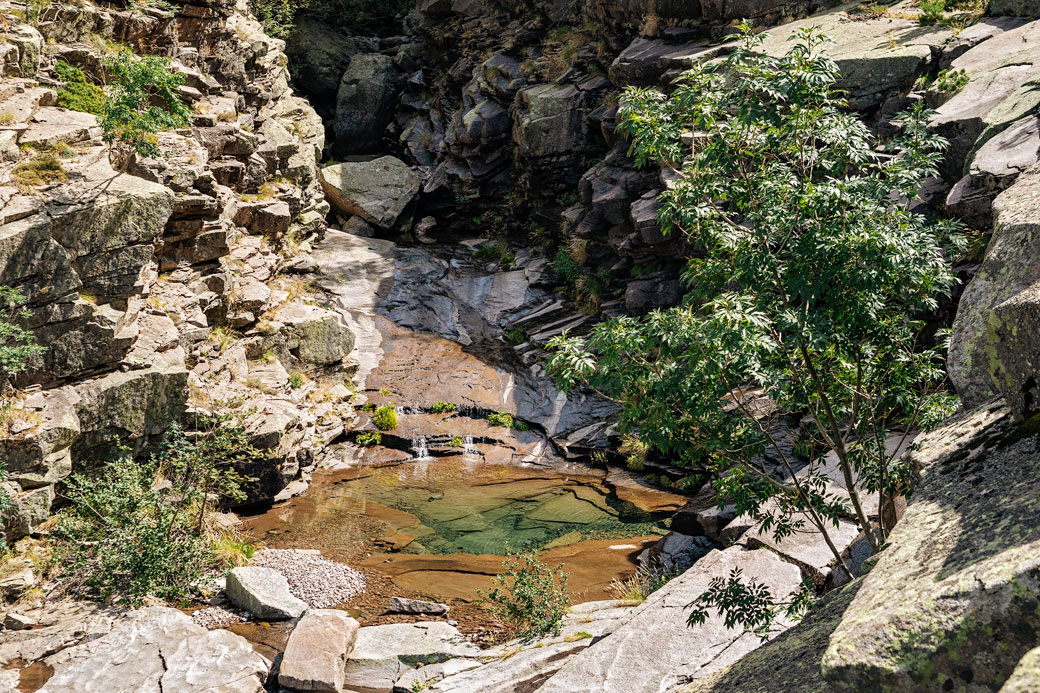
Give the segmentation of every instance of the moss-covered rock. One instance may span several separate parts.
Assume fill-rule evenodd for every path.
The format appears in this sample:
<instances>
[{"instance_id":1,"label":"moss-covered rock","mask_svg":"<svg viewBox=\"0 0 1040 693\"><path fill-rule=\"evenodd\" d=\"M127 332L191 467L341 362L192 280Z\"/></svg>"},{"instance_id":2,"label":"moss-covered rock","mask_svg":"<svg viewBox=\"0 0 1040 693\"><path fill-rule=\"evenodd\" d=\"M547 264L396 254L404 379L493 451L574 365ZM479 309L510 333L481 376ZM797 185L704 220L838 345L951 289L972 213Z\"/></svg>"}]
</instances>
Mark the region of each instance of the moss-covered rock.
<instances>
[{"instance_id":1,"label":"moss-covered rock","mask_svg":"<svg viewBox=\"0 0 1040 693\"><path fill-rule=\"evenodd\" d=\"M1023 656L1018 665L1001 689L999 693L1034 693L1040 690L1040 646Z\"/></svg>"},{"instance_id":2,"label":"moss-covered rock","mask_svg":"<svg viewBox=\"0 0 1040 693\"><path fill-rule=\"evenodd\" d=\"M876 691L998 690L1027 651L1035 646L1040 622L1040 459L1037 453L1037 436L1012 425L1007 410L992 405L949 423L920 442L926 453L917 459L922 478L889 542L837 626L822 661L823 674L836 691ZM934 441L942 446L942 455L927 455L927 446Z\"/></svg>"}]
</instances>

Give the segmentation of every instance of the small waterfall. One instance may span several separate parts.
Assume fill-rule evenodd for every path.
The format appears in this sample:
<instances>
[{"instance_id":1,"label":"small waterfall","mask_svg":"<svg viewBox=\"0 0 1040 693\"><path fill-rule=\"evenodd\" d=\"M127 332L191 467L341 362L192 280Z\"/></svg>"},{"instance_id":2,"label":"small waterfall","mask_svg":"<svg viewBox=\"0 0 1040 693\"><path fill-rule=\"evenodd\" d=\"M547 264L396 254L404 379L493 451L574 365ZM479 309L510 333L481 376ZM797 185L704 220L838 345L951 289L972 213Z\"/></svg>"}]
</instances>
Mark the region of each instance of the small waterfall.
<instances>
[{"instance_id":1,"label":"small waterfall","mask_svg":"<svg viewBox=\"0 0 1040 693\"><path fill-rule=\"evenodd\" d=\"M475 446L473 438L470 434L464 437L463 456L471 458L477 456L478 452Z\"/></svg>"},{"instance_id":2,"label":"small waterfall","mask_svg":"<svg viewBox=\"0 0 1040 693\"><path fill-rule=\"evenodd\" d=\"M414 458L418 461L427 461L431 459L429 454L427 440L425 436L420 436L413 439L411 443L411 449L414 454Z\"/></svg>"}]
</instances>

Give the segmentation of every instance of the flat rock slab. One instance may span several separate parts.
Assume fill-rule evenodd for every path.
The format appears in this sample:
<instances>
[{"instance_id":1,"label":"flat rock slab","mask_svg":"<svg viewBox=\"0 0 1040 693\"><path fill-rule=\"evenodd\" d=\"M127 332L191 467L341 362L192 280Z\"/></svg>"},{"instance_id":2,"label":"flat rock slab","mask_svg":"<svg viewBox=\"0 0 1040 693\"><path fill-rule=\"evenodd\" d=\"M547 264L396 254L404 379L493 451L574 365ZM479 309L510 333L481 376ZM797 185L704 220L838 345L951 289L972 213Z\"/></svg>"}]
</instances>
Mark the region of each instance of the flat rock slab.
<instances>
[{"instance_id":1,"label":"flat rock slab","mask_svg":"<svg viewBox=\"0 0 1040 693\"><path fill-rule=\"evenodd\" d=\"M1006 415L992 423L992 406L957 417L918 443L924 448L934 438L945 452L921 470L921 480L881 554L836 628L822 662L824 677L840 691L879 690L963 690L970 680L972 690L998 690L1035 642L1040 626L1040 525L1040 452L1036 434L1018 430Z\"/></svg>"},{"instance_id":2,"label":"flat rock slab","mask_svg":"<svg viewBox=\"0 0 1040 693\"><path fill-rule=\"evenodd\" d=\"M285 577L271 568L246 566L232 569L227 576L226 592L230 601L256 618L267 620L286 620L300 617L308 607L306 603L292 595Z\"/></svg>"},{"instance_id":3,"label":"flat rock slab","mask_svg":"<svg viewBox=\"0 0 1040 693\"><path fill-rule=\"evenodd\" d=\"M324 167L319 170L320 182L328 200L332 207L343 214L360 216L366 221L383 229L392 229L419 191L423 176L393 156L384 156L371 161L342 163Z\"/></svg>"},{"instance_id":4,"label":"flat rock slab","mask_svg":"<svg viewBox=\"0 0 1040 693\"><path fill-rule=\"evenodd\" d=\"M225 630L209 631L193 623L187 615L169 607L148 607L124 616L112 631L101 637L61 651L43 661L54 670L54 674L41 689L41 693L158 693L173 691L180 693L261 693L271 665L243 638Z\"/></svg>"},{"instance_id":5,"label":"flat rock slab","mask_svg":"<svg viewBox=\"0 0 1040 693\"><path fill-rule=\"evenodd\" d=\"M394 684L393 693L413 693L417 690L426 690L442 679L483 666L481 662L476 660L463 658L457 658L440 663L430 665L408 671Z\"/></svg>"},{"instance_id":6,"label":"flat rock slab","mask_svg":"<svg viewBox=\"0 0 1040 693\"><path fill-rule=\"evenodd\" d=\"M19 145L30 146L40 149L49 148L61 142L70 143L81 142L101 137L102 131L95 116L91 114L54 107L43 107L36 110L28 127L19 138Z\"/></svg>"},{"instance_id":7,"label":"flat rock slab","mask_svg":"<svg viewBox=\"0 0 1040 693\"><path fill-rule=\"evenodd\" d=\"M585 647L587 643L575 642L562 642L537 648L529 649L474 669L445 678L431 687L430 691L460 693L514 693L518 691L536 691L541 683L548 679Z\"/></svg>"},{"instance_id":8,"label":"flat rock slab","mask_svg":"<svg viewBox=\"0 0 1040 693\"><path fill-rule=\"evenodd\" d=\"M398 679L408 670L420 664L433 664L460 657L474 657L480 655L480 649L471 643L455 628L443 622L421 622L413 624L393 624L360 628L353 650L346 663L345 686L353 687L390 690Z\"/></svg>"},{"instance_id":9,"label":"flat rock slab","mask_svg":"<svg viewBox=\"0 0 1040 693\"><path fill-rule=\"evenodd\" d=\"M325 609L309 611L298 623L289 637L279 669L278 682L282 687L295 691L316 691L336 693L342 689L346 657L353 648L359 627L358 622L341 610Z\"/></svg>"},{"instance_id":10,"label":"flat rock slab","mask_svg":"<svg viewBox=\"0 0 1040 693\"><path fill-rule=\"evenodd\" d=\"M768 586L774 597L781 600L794 592L800 584L801 572L796 566L783 562L768 550L749 550L739 545L723 551L713 551L684 573L653 594L607 637L593 644L571 660L538 690L543 693L656 693L682 683L692 677L703 676L732 662L761 644L759 637L726 628L720 616L711 613L704 624L693 627L687 626L688 604L705 591L713 578L729 576L733 568L742 568L745 579L754 579Z\"/></svg>"}]
</instances>

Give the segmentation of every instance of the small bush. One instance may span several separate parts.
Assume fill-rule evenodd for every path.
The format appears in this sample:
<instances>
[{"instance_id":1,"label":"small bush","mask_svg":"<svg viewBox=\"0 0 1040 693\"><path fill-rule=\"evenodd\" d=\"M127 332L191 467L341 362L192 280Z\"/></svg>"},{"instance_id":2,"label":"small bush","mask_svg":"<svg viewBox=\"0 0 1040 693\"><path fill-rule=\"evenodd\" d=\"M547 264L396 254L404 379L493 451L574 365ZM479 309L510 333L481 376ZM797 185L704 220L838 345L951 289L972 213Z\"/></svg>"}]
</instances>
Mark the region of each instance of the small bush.
<instances>
[{"instance_id":1,"label":"small bush","mask_svg":"<svg viewBox=\"0 0 1040 693\"><path fill-rule=\"evenodd\" d=\"M562 570L562 564L553 568L539 561L533 552L511 554L503 564L507 571L494 578L492 588L478 593L489 605L495 614L510 624L520 637L531 637L559 633L563 618L569 605L569 598L566 591L569 574Z\"/></svg>"},{"instance_id":2,"label":"small bush","mask_svg":"<svg viewBox=\"0 0 1040 693\"><path fill-rule=\"evenodd\" d=\"M930 25L939 23L943 20L946 7L945 0L919 0L918 4L921 11L918 20L921 25Z\"/></svg>"},{"instance_id":3,"label":"small bush","mask_svg":"<svg viewBox=\"0 0 1040 693\"><path fill-rule=\"evenodd\" d=\"M15 182L22 186L35 187L67 181L67 175L59 159L51 155L44 154L26 162L22 162L15 166L12 176Z\"/></svg>"},{"instance_id":4,"label":"small bush","mask_svg":"<svg viewBox=\"0 0 1040 693\"><path fill-rule=\"evenodd\" d=\"M482 261L487 261L496 262L503 266L510 266L515 260L515 256L502 241L490 241L482 244L475 250L475 258Z\"/></svg>"},{"instance_id":5,"label":"small bush","mask_svg":"<svg viewBox=\"0 0 1040 693\"><path fill-rule=\"evenodd\" d=\"M525 343L528 339L527 332L521 328L515 328L506 332L505 335L506 340L511 344L518 345Z\"/></svg>"},{"instance_id":6,"label":"small bush","mask_svg":"<svg viewBox=\"0 0 1040 693\"><path fill-rule=\"evenodd\" d=\"M8 286L0 285L0 384L25 370L32 359L42 354L46 349L36 343L33 333L16 324L31 317L31 312L24 308L26 299L20 290Z\"/></svg>"},{"instance_id":7,"label":"small bush","mask_svg":"<svg viewBox=\"0 0 1040 693\"><path fill-rule=\"evenodd\" d=\"M140 155L153 157L158 155L157 136L159 132L186 126L190 121L191 111L183 102L176 90L184 83L184 76L172 70L170 58L153 55L139 57L124 48L106 61L105 67L116 79L100 120L105 140L110 143L117 140L133 147Z\"/></svg>"},{"instance_id":8,"label":"small bush","mask_svg":"<svg viewBox=\"0 0 1040 693\"><path fill-rule=\"evenodd\" d=\"M934 89L941 93L949 95L955 94L963 89L968 83L970 79L967 73L963 68L958 70L941 70L937 75L935 80L932 85Z\"/></svg>"},{"instance_id":9,"label":"small bush","mask_svg":"<svg viewBox=\"0 0 1040 693\"><path fill-rule=\"evenodd\" d=\"M55 72L60 79L65 82L65 86L57 91L59 105L69 109L89 113L100 116L104 113L107 97L102 87L88 81L84 73L79 69L60 59L55 65Z\"/></svg>"},{"instance_id":10,"label":"small bush","mask_svg":"<svg viewBox=\"0 0 1040 693\"><path fill-rule=\"evenodd\" d=\"M362 447L371 447L381 444L382 440L382 434L377 431L367 431L358 433L355 438L355 443Z\"/></svg>"},{"instance_id":11,"label":"small bush","mask_svg":"<svg viewBox=\"0 0 1040 693\"><path fill-rule=\"evenodd\" d=\"M160 452L146 461L135 460L126 452L95 475L75 474L69 480L66 495L71 505L62 517L55 533L58 543L58 554L65 568L70 589L116 603L138 604L148 595L173 600L188 595L207 567L229 560L230 554L248 552L244 545L214 544L205 520L214 496L234 501L245 500L242 484L252 481L235 471L236 466L261 454L246 443L244 429L228 418L209 417L202 420L203 430L191 441L176 424L166 436Z\"/></svg>"},{"instance_id":12,"label":"small bush","mask_svg":"<svg viewBox=\"0 0 1040 693\"><path fill-rule=\"evenodd\" d=\"M612 598L627 602L642 603L646 598L669 582L677 574L655 571L645 566L640 566L633 575L625 580L613 579L609 587Z\"/></svg>"},{"instance_id":13,"label":"small bush","mask_svg":"<svg viewBox=\"0 0 1040 693\"><path fill-rule=\"evenodd\" d=\"M581 265L568 255L565 249L561 247L557 252L553 266L554 271L560 279L569 284L574 284L582 277Z\"/></svg>"},{"instance_id":14,"label":"small bush","mask_svg":"<svg viewBox=\"0 0 1040 693\"><path fill-rule=\"evenodd\" d=\"M491 425L508 428L513 428L514 424L514 419L512 415L506 412L502 412L494 413L494 412L487 415L487 419Z\"/></svg>"},{"instance_id":15,"label":"small bush","mask_svg":"<svg viewBox=\"0 0 1040 693\"><path fill-rule=\"evenodd\" d=\"M435 414L456 412L458 408L456 404L440 401L433 404L430 409L431 413L435 413Z\"/></svg>"},{"instance_id":16,"label":"small bush","mask_svg":"<svg viewBox=\"0 0 1040 693\"><path fill-rule=\"evenodd\" d=\"M381 431L389 431L395 429L398 424L398 420L396 410L393 405L387 405L377 409L373 415L372 420L374 425Z\"/></svg>"},{"instance_id":17,"label":"small bush","mask_svg":"<svg viewBox=\"0 0 1040 693\"><path fill-rule=\"evenodd\" d=\"M460 448L464 447L465 443L461 437L455 436L450 439L447 443L448 447L456 448Z\"/></svg>"},{"instance_id":18,"label":"small bush","mask_svg":"<svg viewBox=\"0 0 1040 693\"><path fill-rule=\"evenodd\" d=\"M300 372L295 371L289 375L289 383L291 388L296 389L300 388L305 384L306 380L306 376Z\"/></svg>"}]
</instances>

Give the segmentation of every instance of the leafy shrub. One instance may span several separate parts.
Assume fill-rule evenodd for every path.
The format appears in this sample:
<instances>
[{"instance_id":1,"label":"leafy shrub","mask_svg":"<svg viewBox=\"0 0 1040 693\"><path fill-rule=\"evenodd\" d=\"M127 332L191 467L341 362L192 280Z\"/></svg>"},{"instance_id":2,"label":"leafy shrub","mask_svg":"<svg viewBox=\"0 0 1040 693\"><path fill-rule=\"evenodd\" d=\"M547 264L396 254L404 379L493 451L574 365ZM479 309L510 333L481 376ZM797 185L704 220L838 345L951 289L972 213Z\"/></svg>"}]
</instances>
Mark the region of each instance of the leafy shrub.
<instances>
[{"instance_id":1,"label":"leafy shrub","mask_svg":"<svg viewBox=\"0 0 1040 693\"><path fill-rule=\"evenodd\" d=\"M921 25L929 25L939 23L943 20L946 7L945 0L918 0L918 4L921 11L918 20Z\"/></svg>"},{"instance_id":2,"label":"leafy shrub","mask_svg":"<svg viewBox=\"0 0 1040 693\"><path fill-rule=\"evenodd\" d=\"M398 424L398 420L395 407L392 405L387 405L377 409L373 415L372 420L374 425L381 431L389 431L395 429Z\"/></svg>"},{"instance_id":3,"label":"leafy shrub","mask_svg":"<svg viewBox=\"0 0 1040 693\"><path fill-rule=\"evenodd\" d=\"M289 384L291 388L296 389L300 388L304 385L306 381L306 377L301 372L295 371L289 375Z\"/></svg>"},{"instance_id":4,"label":"leafy shrub","mask_svg":"<svg viewBox=\"0 0 1040 693\"><path fill-rule=\"evenodd\" d=\"M465 443L461 437L456 436L451 438L450 438L446 445L449 447L456 448L460 448L464 447Z\"/></svg>"},{"instance_id":5,"label":"leafy shrub","mask_svg":"<svg viewBox=\"0 0 1040 693\"><path fill-rule=\"evenodd\" d=\"M456 404L440 401L433 404L430 409L431 413L436 413L434 414L456 412L458 408Z\"/></svg>"},{"instance_id":6,"label":"leafy shrub","mask_svg":"<svg viewBox=\"0 0 1040 693\"><path fill-rule=\"evenodd\" d=\"M511 625L520 637L530 637L559 633L562 621L570 602L566 590L569 574L562 570L562 564L553 568L539 561L532 551L510 555L503 565L507 570L494 578L491 590L477 592L489 605L494 613Z\"/></svg>"},{"instance_id":7,"label":"leafy shrub","mask_svg":"<svg viewBox=\"0 0 1040 693\"><path fill-rule=\"evenodd\" d=\"M964 69L954 70L943 69L938 73L935 80L932 85L934 89L941 93L950 95L955 94L963 89L968 83L970 79L967 73Z\"/></svg>"},{"instance_id":8,"label":"leafy shrub","mask_svg":"<svg viewBox=\"0 0 1040 693\"><path fill-rule=\"evenodd\" d=\"M364 432L359 432L355 438L355 443L362 447L371 447L381 444L382 440L382 434L377 431L368 431Z\"/></svg>"},{"instance_id":9,"label":"leafy shrub","mask_svg":"<svg viewBox=\"0 0 1040 693\"><path fill-rule=\"evenodd\" d=\"M243 484L251 481L234 470L245 460L260 454L245 443L245 433L238 423L226 417L208 417L201 422L204 429L192 441L175 423L164 439L160 452L145 461L136 460L127 452L107 464L97 475L75 474L68 481L66 495L71 507L63 514L56 531L58 550L71 588L114 603L138 604L148 595L172 600L188 595L207 567L227 557L227 546L213 545L207 523L207 512L211 510L214 496L232 501L244 500Z\"/></svg>"},{"instance_id":10,"label":"leafy shrub","mask_svg":"<svg viewBox=\"0 0 1040 693\"><path fill-rule=\"evenodd\" d=\"M506 412L492 412L487 415L487 419L491 425L508 428L513 428L514 424L514 419L512 415Z\"/></svg>"},{"instance_id":11,"label":"leafy shrub","mask_svg":"<svg viewBox=\"0 0 1040 693\"><path fill-rule=\"evenodd\" d=\"M515 260L515 256L502 241L490 241L482 244L475 251L475 258L482 261L487 261L496 262L503 266L510 266Z\"/></svg>"},{"instance_id":12,"label":"leafy shrub","mask_svg":"<svg viewBox=\"0 0 1040 693\"><path fill-rule=\"evenodd\" d=\"M560 279L570 284L575 284L582 275L581 267L566 251L566 249L562 247L558 249L553 266L554 271Z\"/></svg>"},{"instance_id":13,"label":"leafy shrub","mask_svg":"<svg viewBox=\"0 0 1040 693\"><path fill-rule=\"evenodd\" d=\"M515 328L506 332L505 335L506 340L511 344L518 345L522 344L528 340L527 332L521 328Z\"/></svg>"},{"instance_id":14,"label":"leafy shrub","mask_svg":"<svg viewBox=\"0 0 1040 693\"><path fill-rule=\"evenodd\" d=\"M88 81L84 73L79 69L62 60L57 60L54 69L60 79L65 82L64 86L57 91L59 105L69 109L89 113L100 116L104 113L107 97L102 87Z\"/></svg>"},{"instance_id":15,"label":"leafy shrub","mask_svg":"<svg viewBox=\"0 0 1040 693\"><path fill-rule=\"evenodd\" d=\"M120 141L131 146L141 155L152 157L159 155L156 135L160 132L186 126L190 121L191 110L180 99L177 90L184 82L184 76L172 70L170 58L153 55L138 57L124 47L105 61L105 69L116 79L100 119L106 142Z\"/></svg>"},{"instance_id":16,"label":"leafy shrub","mask_svg":"<svg viewBox=\"0 0 1040 693\"><path fill-rule=\"evenodd\" d=\"M26 299L22 292L9 286L0 285L0 376L5 380L24 371L31 359L43 353L46 349L36 343L34 335L29 331L19 326L15 321L28 319L32 315L24 306Z\"/></svg>"}]
</instances>

